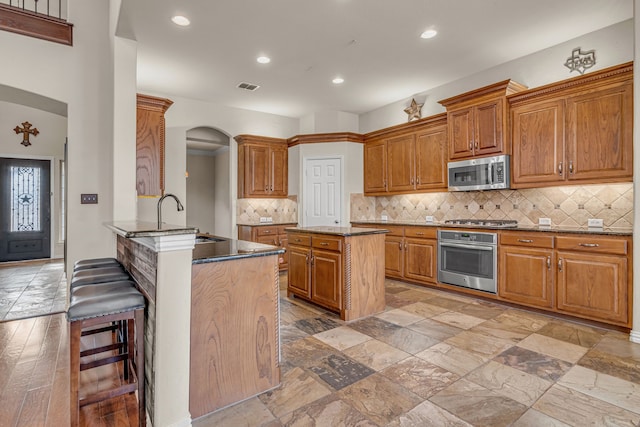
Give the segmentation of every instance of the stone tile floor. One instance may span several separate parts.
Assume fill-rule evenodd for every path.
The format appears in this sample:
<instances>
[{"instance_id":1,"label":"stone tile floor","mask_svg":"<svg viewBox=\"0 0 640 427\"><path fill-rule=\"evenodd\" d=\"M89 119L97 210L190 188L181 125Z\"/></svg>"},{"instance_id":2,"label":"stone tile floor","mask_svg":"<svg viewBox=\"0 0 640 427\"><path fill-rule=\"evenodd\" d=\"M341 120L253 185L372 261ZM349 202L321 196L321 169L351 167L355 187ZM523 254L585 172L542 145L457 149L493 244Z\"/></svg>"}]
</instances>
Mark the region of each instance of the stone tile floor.
<instances>
[{"instance_id":1,"label":"stone tile floor","mask_svg":"<svg viewBox=\"0 0 640 427\"><path fill-rule=\"evenodd\" d=\"M194 421L193 426L435 426L640 426L640 345L629 342L626 334L585 325L477 299L391 280L386 281L387 308L384 313L349 323L344 322L336 315L287 296L285 274L281 279L282 382L281 387Z\"/></svg>"},{"instance_id":2,"label":"stone tile floor","mask_svg":"<svg viewBox=\"0 0 640 427\"><path fill-rule=\"evenodd\" d=\"M14 320L51 314L65 312L67 305L67 289L62 260L44 260L40 261L16 262L0 264L0 321Z\"/></svg>"}]
</instances>

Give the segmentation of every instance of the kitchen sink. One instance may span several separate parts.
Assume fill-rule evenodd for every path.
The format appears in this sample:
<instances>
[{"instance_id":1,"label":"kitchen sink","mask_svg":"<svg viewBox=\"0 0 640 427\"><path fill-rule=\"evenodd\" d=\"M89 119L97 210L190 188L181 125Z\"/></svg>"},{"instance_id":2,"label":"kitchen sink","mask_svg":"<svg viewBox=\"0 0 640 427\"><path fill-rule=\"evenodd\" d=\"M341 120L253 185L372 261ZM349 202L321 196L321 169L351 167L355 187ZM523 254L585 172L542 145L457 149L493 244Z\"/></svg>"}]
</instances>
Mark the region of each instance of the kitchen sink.
<instances>
[{"instance_id":1,"label":"kitchen sink","mask_svg":"<svg viewBox=\"0 0 640 427\"><path fill-rule=\"evenodd\" d=\"M206 243L219 242L223 242L227 240L227 239L220 238L207 236L197 236L195 240L195 243Z\"/></svg>"}]
</instances>

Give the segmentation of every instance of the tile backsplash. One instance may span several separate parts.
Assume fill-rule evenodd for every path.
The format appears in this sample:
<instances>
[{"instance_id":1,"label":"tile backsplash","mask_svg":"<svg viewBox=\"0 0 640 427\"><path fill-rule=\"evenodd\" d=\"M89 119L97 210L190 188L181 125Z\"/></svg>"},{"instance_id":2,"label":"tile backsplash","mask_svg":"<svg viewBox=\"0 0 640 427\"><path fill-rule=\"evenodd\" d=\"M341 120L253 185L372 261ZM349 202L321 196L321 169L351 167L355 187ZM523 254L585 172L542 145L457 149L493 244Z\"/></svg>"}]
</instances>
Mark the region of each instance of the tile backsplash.
<instances>
[{"instance_id":1,"label":"tile backsplash","mask_svg":"<svg viewBox=\"0 0 640 427\"><path fill-rule=\"evenodd\" d=\"M426 216L433 216L435 221L444 221L450 219L507 219L516 220L523 225L535 225L540 217L551 218L552 225L575 226L587 226L588 218L603 218L605 227L633 227L633 183L618 184L571 186L510 190L428 193L390 196L367 197L362 194L351 194L351 220L380 220L383 214L390 220L424 221Z\"/></svg>"},{"instance_id":2,"label":"tile backsplash","mask_svg":"<svg viewBox=\"0 0 640 427\"><path fill-rule=\"evenodd\" d=\"M236 221L240 224L256 224L260 223L260 217L271 217L274 223L294 222L298 222L297 201L297 196L290 196L285 199L238 199L236 207Z\"/></svg>"}]
</instances>

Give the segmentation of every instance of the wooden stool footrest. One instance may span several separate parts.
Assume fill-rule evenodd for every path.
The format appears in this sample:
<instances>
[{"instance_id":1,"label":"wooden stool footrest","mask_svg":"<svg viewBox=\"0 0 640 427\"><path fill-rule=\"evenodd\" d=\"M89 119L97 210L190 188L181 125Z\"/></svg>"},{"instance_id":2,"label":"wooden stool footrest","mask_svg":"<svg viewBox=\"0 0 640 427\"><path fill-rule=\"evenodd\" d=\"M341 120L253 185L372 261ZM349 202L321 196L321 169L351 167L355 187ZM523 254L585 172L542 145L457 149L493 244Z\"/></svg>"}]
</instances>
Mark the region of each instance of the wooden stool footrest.
<instances>
[{"instance_id":1,"label":"wooden stool footrest","mask_svg":"<svg viewBox=\"0 0 640 427\"><path fill-rule=\"evenodd\" d=\"M94 394L89 395L79 400L79 405L80 407L94 403L100 402L104 400L119 396L125 394L131 393L137 391L137 383L132 383L130 384L126 384L113 389L107 390L102 391Z\"/></svg>"},{"instance_id":2,"label":"wooden stool footrest","mask_svg":"<svg viewBox=\"0 0 640 427\"><path fill-rule=\"evenodd\" d=\"M80 363L80 371L82 371L109 364L115 363L124 360L128 359L128 354L124 353L106 358L96 360L91 362L85 363Z\"/></svg>"},{"instance_id":3,"label":"wooden stool footrest","mask_svg":"<svg viewBox=\"0 0 640 427\"><path fill-rule=\"evenodd\" d=\"M96 348L85 350L80 353L80 356L83 357L88 356L113 350L117 350L121 348L124 348L124 343L113 343L115 344L111 344Z\"/></svg>"}]
</instances>

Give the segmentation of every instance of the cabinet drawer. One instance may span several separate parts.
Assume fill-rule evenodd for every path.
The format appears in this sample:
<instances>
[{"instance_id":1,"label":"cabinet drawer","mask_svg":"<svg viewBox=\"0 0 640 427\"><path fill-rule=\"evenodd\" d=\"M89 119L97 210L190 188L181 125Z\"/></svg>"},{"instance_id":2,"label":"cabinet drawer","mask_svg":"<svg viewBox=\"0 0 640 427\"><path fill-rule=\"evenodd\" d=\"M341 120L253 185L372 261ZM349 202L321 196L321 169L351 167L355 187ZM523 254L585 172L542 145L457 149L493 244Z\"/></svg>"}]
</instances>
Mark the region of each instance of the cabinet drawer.
<instances>
[{"instance_id":1,"label":"cabinet drawer","mask_svg":"<svg viewBox=\"0 0 640 427\"><path fill-rule=\"evenodd\" d=\"M286 235L286 231L284 231L288 228L292 228L296 226L296 225L291 224L293 225L286 225L278 226L277 229L277 233L281 235Z\"/></svg>"},{"instance_id":2,"label":"cabinet drawer","mask_svg":"<svg viewBox=\"0 0 640 427\"><path fill-rule=\"evenodd\" d=\"M278 226L258 226L260 227L256 227L256 232L257 236L268 236L277 235L278 233Z\"/></svg>"},{"instance_id":3,"label":"cabinet drawer","mask_svg":"<svg viewBox=\"0 0 640 427\"><path fill-rule=\"evenodd\" d=\"M572 237L566 236L559 236L557 239L557 249L562 250L581 251L595 253L606 253L623 255L627 255L627 241L622 239L605 238L589 236Z\"/></svg>"},{"instance_id":4,"label":"cabinet drawer","mask_svg":"<svg viewBox=\"0 0 640 427\"><path fill-rule=\"evenodd\" d=\"M541 233L530 234L516 233L502 233L500 237L500 244L504 245L519 246L546 248L554 248L554 235L545 235Z\"/></svg>"},{"instance_id":5,"label":"cabinet drawer","mask_svg":"<svg viewBox=\"0 0 640 427\"><path fill-rule=\"evenodd\" d=\"M437 238L437 227L405 227L404 233L406 237L426 238L435 239Z\"/></svg>"},{"instance_id":6,"label":"cabinet drawer","mask_svg":"<svg viewBox=\"0 0 640 427\"><path fill-rule=\"evenodd\" d=\"M311 245L311 236L307 234L292 233L288 233L287 236L288 236L288 240L290 245L309 246Z\"/></svg>"},{"instance_id":7,"label":"cabinet drawer","mask_svg":"<svg viewBox=\"0 0 640 427\"><path fill-rule=\"evenodd\" d=\"M313 236L312 243L312 247L317 248L335 251L342 251L342 239L333 237L317 236Z\"/></svg>"},{"instance_id":8,"label":"cabinet drawer","mask_svg":"<svg viewBox=\"0 0 640 427\"><path fill-rule=\"evenodd\" d=\"M362 227L367 228L374 228L388 230L388 233L384 235L387 236L395 236L402 237L404 234L404 227L395 225L397 226L389 225L391 226L383 225L361 225Z\"/></svg>"}]
</instances>

